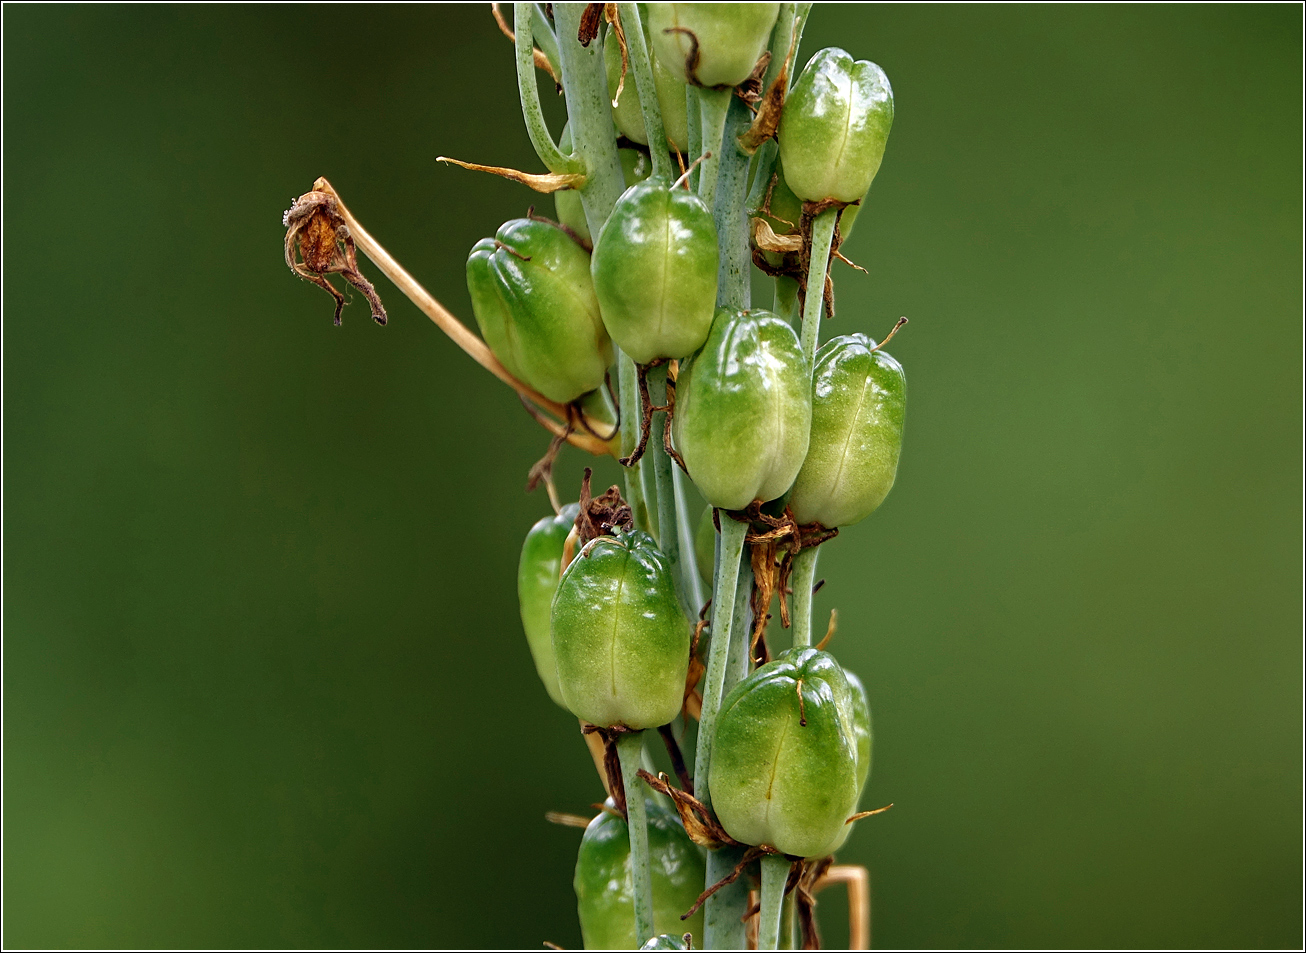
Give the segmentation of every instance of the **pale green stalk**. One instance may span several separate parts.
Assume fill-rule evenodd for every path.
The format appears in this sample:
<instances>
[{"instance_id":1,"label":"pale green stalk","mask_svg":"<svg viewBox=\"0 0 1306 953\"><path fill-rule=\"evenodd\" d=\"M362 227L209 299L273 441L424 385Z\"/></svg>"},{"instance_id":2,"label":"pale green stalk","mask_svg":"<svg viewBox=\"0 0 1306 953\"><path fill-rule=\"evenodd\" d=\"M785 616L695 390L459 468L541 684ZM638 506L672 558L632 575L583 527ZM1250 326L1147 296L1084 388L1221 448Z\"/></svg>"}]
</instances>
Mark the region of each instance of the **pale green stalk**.
<instances>
[{"instance_id":1,"label":"pale green stalk","mask_svg":"<svg viewBox=\"0 0 1306 953\"><path fill-rule=\"evenodd\" d=\"M738 136L746 131L751 121L751 114L742 100L731 96L726 124L720 147L721 152L713 212L719 242L718 304L743 309L748 307L751 270L751 253L749 244L746 195L750 157L738 148Z\"/></svg>"},{"instance_id":2,"label":"pale green stalk","mask_svg":"<svg viewBox=\"0 0 1306 953\"><path fill-rule=\"evenodd\" d=\"M813 547L801 551L794 559L792 571L792 586L793 602L791 616L793 620L793 647L809 647L812 643L811 635L812 621L812 593L819 548Z\"/></svg>"},{"instance_id":3,"label":"pale green stalk","mask_svg":"<svg viewBox=\"0 0 1306 953\"><path fill-rule=\"evenodd\" d=\"M555 76L561 76L561 67L556 37L544 11L543 4L533 3L533 22L535 37L535 43L545 55L553 69Z\"/></svg>"},{"instance_id":4,"label":"pale green stalk","mask_svg":"<svg viewBox=\"0 0 1306 953\"><path fill-rule=\"evenodd\" d=\"M702 135L701 144L702 153L705 157L699 168L698 195L709 208L713 207L718 181L718 167L721 159L723 134L731 100L735 98L731 89L718 90L698 87L698 94Z\"/></svg>"},{"instance_id":5,"label":"pale green stalk","mask_svg":"<svg viewBox=\"0 0 1306 953\"><path fill-rule=\"evenodd\" d=\"M643 749L642 732L629 732L618 735L617 746L626 798L627 820L630 844L636 942L642 945L653 936L653 894L650 868L646 810L642 780L638 777Z\"/></svg>"},{"instance_id":6,"label":"pale green stalk","mask_svg":"<svg viewBox=\"0 0 1306 953\"><path fill-rule=\"evenodd\" d=\"M803 351L810 365L814 367L814 358L819 338L819 326L823 309L825 281L829 264L833 234L839 213L838 208L831 208L820 213L812 224L812 245L806 284L806 296L803 307L801 336Z\"/></svg>"},{"instance_id":7,"label":"pale green stalk","mask_svg":"<svg viewBox=\"0 0 1306 953\"><path fill-rule=\"evenodd\" d=\"M781 922L781 912L785 885L791 866L791 861L783 855L767 855L761 859L761 872L762 876L758 936L758 951L775 951L778 947Z\"/></svg>"},{"instance_id":8,"label":"pale green stalk","mask_svg":"<svg viewBox=\"0 0 1306 953\"><path fill-rule=\"evenodd\" d=\"M704 603L702 581L698 567L695 534L696 529L689 515L685 485L686 478L680 467L674 467L672 471L678 519L678 527L681 556L681 569L687 598L695 609L690 618L694 622Z\"/></svg>"},{"instance_id":9,"label":"pale green stalk","mask_svg":"<svg viewBox=\"0 0 1306 953\"><path fill-rule=\"evenodd\" d=\"M620 431L622 456L627 457L634 451L638 437L640 417L637 372L632 359L623 352L619 352L617 358L621 427ZM624 469L625 497L632 509L632 514L637 527L656 535L642 480L641 466L637 463L634 467Z\"/></svg>"},{"instance_id":10,"label":"pale green stalk","mask_svg":"<svg viewBox=\"0 0 1306 953\"><path fill-rule=\"evenodd\" d=\"M636 86L652 162L652 176L668 181L673 179L671 161L650 60L637 3L619 3L618 8L622 26L625 35L630 64Z\"/></svg>"},{"instance_id":11,"label":"pale green stalk","mask_svg":"<svg viewBox=\"0 0 1306 953\"><path fill-rule=\"evenodd\" d=\"M796 891L791 891L784 899L781 918L779 950L796 950Z\"/></svg>"},{"instance_id":12,"label":"pale green stalk","mask_svg":"<svg viewBox=\"0 0 1306 953\"><path fill-rule=\"evenodd\" d=\"M658 538L659 547L670 563L677 596L687 620L695 620L699 607L691 606L683 579L681 564L682 559L673 472L673 463L666 451L664 443L667 418L666 413L655 413L650 423L649 444L645 459L651 458L657 486ZM667 390L667 364L647 369L647 379L651 403L660 406L665 405Z\"/></svg>"},{"instance_id":13,"label":"pale green stalk","mask_svg":"<svg viewBox=\"0 0 1306 953\"><path fill-rule=\"evenodd\" d=\"M686 84L686 95L688 147L688 154L685 158L686 165L690 167L702 152L701 103L698 88L692 84ZM690 176L689 185L691 190L697 194L699 188L701 172L701 166L694 166Z\"/></svg>"},{"instance_id":14,"label":"pale green stalk","mask_svg":"<svg viewBox=\"0 0 1306 953\"><path fill-rule=\"evenodd\" d=\"M517 74L519 94L528 135L541 161L552 173L575 173L584 171L582 161L561 152L548 129L542 111L535 72L533 28L534 3L514 3L514 24Z\"/></svg>"}]
</instances>

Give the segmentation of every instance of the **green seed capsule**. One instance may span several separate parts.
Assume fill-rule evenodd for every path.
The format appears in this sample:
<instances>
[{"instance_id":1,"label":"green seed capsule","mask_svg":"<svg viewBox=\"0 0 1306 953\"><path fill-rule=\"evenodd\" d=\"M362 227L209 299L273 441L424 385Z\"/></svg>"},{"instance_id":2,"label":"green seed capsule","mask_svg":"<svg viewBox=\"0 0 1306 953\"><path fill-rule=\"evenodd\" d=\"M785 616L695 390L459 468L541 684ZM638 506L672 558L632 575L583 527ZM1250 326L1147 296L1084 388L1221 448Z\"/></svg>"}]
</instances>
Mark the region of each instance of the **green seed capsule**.
<instances>
[{"instance_id":1,"label":"green seed capsule","mask_svg":"<svg viewBox=\"0 0 1306 953\"><path fill-rule=\"evenodd\" d=\"M678 936L667 934L662 934L650 938L644 945L638 948L642 951L680 951L692 949L685 940L685 935Z\"/></svg>"},{"instance_id":2,"label":"green seed capsule","mask_svg":"<svg viewBox=\"0 0 1306 953\"><path fill-rule=\"evenodd\" d=\"M593 240L584 211L580 193L570 188L553 193L558 221L572 230L587 243L593 244ZM618 156L621 163L626 187L631 186L647 178L651 173L651 163L648 154L636 149L618 149ZM569 125L565 125L558 141L560 150L571 155L572 147Z\"/></svg>"},{"instance_id":3,"label":"green seed capsule","mask_svg":"<svg viewBox=\"0 0 1306 953\"><path fill-rule=\"evenodd\" d=\"M893 118L893 96L887 77L877 64L855 60L844 50L829 48L816 53L793 86L786 101L777 134L786 181L798 198L814 202L830 199L851 203L865 195L880 166Z\"/></svg>"},{"instance_id":4,"label":"green seed capsule","mask_svg":"<svg viewBox=\"0 0 1306 953\"><path fill-rule=\"evenodd\" d=\"M655 55L673 73L689 82L705 87L737 86L750 76L758 60L766 49L778 17L779 3L658 3L647 5L648 30Z\"/></svg>"},{"instance_id":5,"label":"green seed capsule","mask_svg":"<svg viewBox=\"0 0 1306 953\"><path fill-rule=\"evenodd\" d=\"M518 586L520 613L528 644L540 678L553 701L562 707L566 707L560 691L551 636L551 619L552 601L558 586L564 544L579 511L578 504L567 504L558 515L541 519L529 531L524 542L519 563Z\"/></svg>"},{"instance_id":6,"label":"green seed capsule","mask_svg":"<svg viewBox=\"0 0 1306 953\"><path fill-rule=\"evenodd\" d=\"M857 754L857 762L858 794L853 813L859 812L869 775L872 761L872 743L873 739L871 713L868 699L864 685L854 673L845 668L844 673L852 693L852 724ZM838 850L847 839L854 825L845 825L842 834L837 838L832 850Z\"/></svg>"},{"instance_id":7,"label":"green seed capsule","mask_svg":"<svg viewBox=\"0 0 1306 953\"><path fill-rule=\"evenodd\" d=\"M718 309L706 342L680 370L673 428L675 445L683 458L690 475L710 504L729 510L742 509L755 500L770 501L787 492L807 455L811 415L810 367L794 329L771 312Z\"/></svg>"},{"instance_id":8,"label":"green seed capsule","mask_svg":"<svg viewBox=\"0 0 1306 953\"><path fill-rule=\"evenodd\" d=\"M602 385L613 356L612 345L603 326L590 275L589 255L572 237L552 223L530 219L513 219L500 227L495 239L483 239L475 245L467 262L467 281L477 321L488 347L512 374L552 400L565 404Z\"/></svg>"},{"instance_id":9,"label":"green seed capsule","mask_svg":"<svg viewBox=\"0 0 1306 953\"><path fill-rule=\"evenodd\" d=\"M674 719L682 707L692 629L677 604L671 567L649 534L636 531L616 537L599 537L586 545L564 572L551 609L552 638L561 693L568 709L585 721L602 727L623 726L638 730L659 727Z\"/></svg>"},{"instance_id":10,"label":"green seed capsule","mask_svg":"<svg viewBox=\"0 0 1306 953\"><path fill-rule=\"evenodd\" d=\"M591 266L594 285L607 333L636 363L645 364L659 358L681 358L693 352L704 342L713 319L718 281L717 233L711 212L695 194L681 189L669 189L665 181L650 179L631 187L621 196L596 240Z\"/></svg>"},{"instance_id":11,"label":"green seed capsule","mask_svg":"<svg viewBox=\"0 0 1306 953\"><path fill-rule=\"evenodd\" d=\"M633 70L628 68L620 94L617 89L621 81L621 61L620 48L615 33L609 33L604 44L604 58L610 97L616 98L613 115L619 132L627 138L642 145L649 145ZM658 102L665 133L681 153L688 152L687 109L684 80L666 68L650 50L650 59Z\"/></svg>"},{"instance_id":12,"label":"green seed capsule","mask_svg":"<svg viewBox=\"0 0 1306 953\"><path fill-rule=\"evenodd\" d=\"M637 949L634 925L634 906L628 828L624 819L604 811L591 821L584 834L578 854L574 883L583 940L586 949ZM690 840L675 814L651 801L646 801L655 932L672 932L678 942L685 931L702 938L703 911L682 922L678 917L691 907L703 889L706 867L703 850ZM683 943L680 947L643 947L659 949L684 949Z\"/></svg>"},{"instance_id":13,"label":"green seed capsule","mask_svg":"<svg viewBox=\"0 0 1306 953\"><path fill-rule=\"evenodd\" d=\"M799 523L819 522L828 528L850 526L869 516L882 502L894 484L903 437L906 391L905 375L900 364L884 351L875 351L875 342L861 333L834 338L817 351L814 377L810 449L794 484L789 503Z\"/></svg>"},{"instance_id":14,"label":"green seed capsule","mask_svg":"<svg viewBox=\"0 0 1306 953\"><path fill-rule=\"evenodd\" d=\"M783 853L803 857L821 857L832 851L857 803L859 766L852 691L839 664L829 655L809 647L788 650L738 684L723 702L717 721L710 776L713 806L724 829L740 843L771 846Z\"/></svg>"}]
</instances>

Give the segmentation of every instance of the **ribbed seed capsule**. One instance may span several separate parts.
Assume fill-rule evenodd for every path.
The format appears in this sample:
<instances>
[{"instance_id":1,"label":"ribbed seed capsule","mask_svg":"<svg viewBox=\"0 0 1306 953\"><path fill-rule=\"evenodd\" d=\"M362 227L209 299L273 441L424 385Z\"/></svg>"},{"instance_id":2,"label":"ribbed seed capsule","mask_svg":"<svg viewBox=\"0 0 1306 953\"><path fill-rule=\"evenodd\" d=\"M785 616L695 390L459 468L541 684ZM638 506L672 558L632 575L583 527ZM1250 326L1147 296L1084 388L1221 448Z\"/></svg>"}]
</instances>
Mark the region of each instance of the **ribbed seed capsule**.
<instances>
[{"instance_id":1,"label":"ribbed seed capsule","mask_svg":"<svg viewBox=\"0 0 1306 953\"><path fill-rule=\"evenodd\" d=\"M494 239L483 239L474 246L467 263L467 280L476 319L488 347L512 374L555 402L566 403L602 385L613 356L611 343L602 322L590 275L589 255L570 235L552 223L533 219L514 219L502 225Z\"/></svg>"},{"instance_id":2,"label":"ribbed seed capsule","mask_svg":"<svg viewBox=\"0 0 1306 953\"><path fill-rule=\"evenodd\" d=\"M852 203L866 194L880 166L893 119L893 95L887 78L880 67L868 61L855 61L842 49L828 48L815 54L795 83L785 103L777 135L786 181L797 197L807 201L835 200Z\"/></svg>"},{"instance_id":3,"label":"ribbed seed capsule","mask_svg":"<svg viewBox=\"0 0 1306 953\"><path fill-rule=\"evenodd\" d=\"M567 504L558 515L541 519L529 531L523 544L518 571L518 589L520 613L529 648L540 678L546 690L555 703L566 709L559 686L551 636L551 615L553 598L558 586L565 540L572 528L579 509L578 504Z\"/></svg>"},{"instance_id":4,"label":"ribbed seed capsule","mask_svg":"<svg viewBox=\"0 0 1306 953\"><path fill-rule=\"evenodd\" d=\"M886 352L875 350L875 341L860 333L833 338L817 352L814 377L810 449L795 482L789 502L799 523L819 522L829 528L850 526L869 516L883 501L894 483L903 438L906 392L905 376L901 365Z\"/></svg>"},{"instance_id":5,"label":"ribbed seed capsule","mask_svg":"<svg viewBox=\"0 0 1306 953\"><path fill-rule=\"evenodd\" d=\"M786 651L739 683L724 700L717 721L710 776L713 807L726 832L741 843L772 846L783 853L801 857L818 857L831 853L857 803L859 766L852 691L838 663L830 655L809 647Z\"/></svg>"},{"instance_id":6,"label":"ribbed seed capsule","mask_svg":"<svg viewBox=\"0 0 1306 953\"><path fill-rule=\"evenodd\" d=\"M807 455L811 416L811 390L809 365L793 327L773 314L759 310L749 312L723 308L717 311L705 344L680 368L673 428L674 440L691 477L711 505L731 510L746 508L753 500L770 501L787 492Z\"/></svg>"},{"instance_id":7,"label":"ribbed seed capsule","mask_svg":"<svg viewBox=\"0 0 1306 953\"><path fill-rule=\"evenodd\" d=\"M633 911L634 907L628 826L620 817L604 811L592 820L585 831L578 854L574 882L583 941L586 949L636 949ZM672 934L677 940L686 931L701 939L704 919L701 910L684 922L678 917L691 907L703 889L706 869L703 850L690 840L675 814L651 801L646 801L655 931ZM684 945L657 949L684 949Z\"/></svg>"},{"instance_id":8,"label":"ribbed seed capsule","mask_svg":"<svg viewBox=\"0 0 1306 953\"><path fill-rule=\"evenodd\" d=\"M604 727L623 726L638 730L660 727L675 718L682 705L692 629L678 606L670 564L647 533L635 531L614 537L600 537L588 543L565 570L554 599L551 618L552 639L561 694L568 709L584 721Z\"/></svg>"},{"instance_id":9,"label":"ribbed seed capsule","mask_svg":"<svg viewBox=\"0 0 1306 953\"><path fill-rule=\"evenodd\" d=\"M748 79L761 55L765 51L778 17L779 3L657 3L647 5L648 30L655 56L673 73L696 85L707 87L735 86Z\"/></svg>"},{"instance_id":10,"label":"ribbed seed capsule","mask_svg":"<svg viewBox=\"0 0 1306 953\"><path fill-rule=\"evenodd\" d=\"M696 195L682 189L668 189L666 182L653 177L630 188L620 197L595 243L591 270L603 320L613 340L637 363L646 364L658 358L681 358L695 351L706 338L713 319L717 291L719 251L713 215Z\"/></svg>"},{"instance_id":11,"label":"ribbed seed capsule","mask_svg":"<svg viewBox=\"0 0 1306 953\"><path fill-rule=\"evenodd\" d=\"M857 756L857 799L853 809L853 814L859 811L871 768L873 735L871 712L865 688L860 679L852 672L845 668L844 674L852 694L852 724ZM831 849L836 851L845 843L854 826L847 824Z\"/></svg>"}]
</instances>

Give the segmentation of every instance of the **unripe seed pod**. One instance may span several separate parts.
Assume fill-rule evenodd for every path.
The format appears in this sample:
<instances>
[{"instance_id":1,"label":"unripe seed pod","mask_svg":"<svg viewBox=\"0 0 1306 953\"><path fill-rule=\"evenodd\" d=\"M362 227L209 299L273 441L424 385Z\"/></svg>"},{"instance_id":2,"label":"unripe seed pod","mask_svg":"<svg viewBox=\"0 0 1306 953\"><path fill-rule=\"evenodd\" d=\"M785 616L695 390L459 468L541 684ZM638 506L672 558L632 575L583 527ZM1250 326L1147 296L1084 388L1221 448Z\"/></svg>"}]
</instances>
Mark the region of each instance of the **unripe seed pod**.
<instances>
[{"instance_id":1,"label":"unripe seed pod","mask_svg":"<svg viewBox=\"0 0 1306 953\"><path fill-rule=\"evenodd\" d=\"M648 30L655 55L676 77L703 87L735 87L749 78L758 60L766 49L778 17L779 3L657 3L647 5Z\"/></svg>"},{"instance_id":2,"label":"unripe seed pod","mask_svg":"<svg viewBox=\"0 0 1306 953\"><path fill-rule=\"evenodd\" d=\"M674 440L691 477L711 505L730 510L743 509L755 500L769 501L787 492L807 455L811 416L810 367L793 327L765 310L743 311L718 309L706 342L680 369L673 426Z\"/></svg>"},{"instance_id":3,"label":"unripe seed pod","mask_svg":"<svg viewBox=\"0 0 1306 953\"><path fill-rule=\"evenodd\" d=\"M613 114L618 131L633 142L652 147L648 140L633 70L628 68L623 86L618 96L618 87L621 81L621 62L620 47L615 32L609 32L604 44L604 58L610 97L616 98ZM667 69L650 49L650 60L659 107L665 134L682 154L688 151L687 105L684 79ZM658 147L667 149L667 143L659 143Z\"/></svg>"},{"instance_id":4,"label":"unripe seed pod","mask_svg":"<svg viewBox=\"0 0 1306 953\"><path fill-rule=\"evenodd\" d=\"M797 197L808 202L834 199L843 202L854 202L866 194L880 166L893 118L893 95L887 78L878 65L867 61L854 61L846 51L831 47L815 54L795 83L785 103L777 133L786 181Z\"/></svg>"},{"instance_id":5,"label":"unripe seed pod","mask_svg":"<svg viewBox=\"0 0 1306 953\"><path fill-rule=\"evenodd\" d=\"M853 814L859 811L872 764L872 746L873 738L871 713L868 699L864 685L854 673L845 668L844 673L852 693L852 722L857 754L858 797L853 810ZM836 840L832 850L838 850L847 839L854 825L845 825L843 832Z\"/></svg>"},{"instance_id":6,"label":"unripe seed pod","mask_svg":"<svg viewBox=\"0 0 1306 953\"><path fill-rule=\"evenodd\" d=\"M635 949L634 904L628 826L619 816L603 811L589 823L581 840L573 882L585 949ZM704 885L706 867L704 851L691 841L674 813L646 799L647 822L653 898L653 930L673 933L677 942L685 931L702 938L703 910L683 922L678 917L694 904ZM685 949L681 946L643 947L661 949Z\"/></svg>"},{"instance_id":7,"label":"unripe seed pod","mask_svg":"<svg viewBox=\"0 0 1306 953\"><path fill-rule=\"evenodd\" d=\"M793 488L789 503L799 523L819 522L829 528L850 526L869 516L882 502L894 484L903 437L906 391L905 375L900 364L861 333L832 338L817 353L813 382L813 399L810 448Z\"/></svg>"},{"instance_id":8,"label":"unripe seed pod","mask_svg":"<svg viewBox=\"0 0 1306 953\"><path fill-rule=\"evenodd\" d=\"M533 219L514 219L501 226L495 239L483 239L475 245L467 262L467 281L477 321L488 347L513 375L555 402L566 403L602 385L613 356L611 344L601 319L589 271L589 255L570 235L552 223Z\"/></svg>"},{"instance_id":9,"label":"unripe seed pod","mask_svg":"<svg viewBox=\"0 0 1306 953\"><path fill-rule=\"evenodd\" d=\"M552 601L558 586L565 540L572 528L579 509L578 504L567 504L558 515L541 519L529 531L524 542L519 563L518 586L520 613L528 644L539 676L546 690L555 703L566 709L559 686L551 635Z\"/></svg>"},{"instance_id":10,"label":"unripe seed pod","mask_svg":"<svg viewBox=\"0 0 1306 953\"><path fill-rule=\"evenodd\" d=\"M653 936L640 947L640 951L677 951L690 950L691 946L686 943L685 935L693 936L687 932L679 936L664 934Z\"/></svg>"},{"instance_id":11,"label":"unripe seed pod","mask_svg":"<svg viewBox=\"0 0 1306 953\"><path fill-rule=\"evenodd\" d=\"M710 776L713 807L725 831L741 843L770 846L786 854L802 857L821 857L832 851L856 805L858 794L858 751L854 725L852 691L838 663L826 653L807 647L788 650L737 684L722 704L716 727Z\"/></svg>"},{"instance_id":12,"label":"unripe seed pod","mask_svg":"<svg viewBox=\"0 0 1306 953\"><path fill-rule=\"evenodd\" d=\"M667 725L681 711L692 631L677 602L671 566L647 532L635 531L614 537L600 537L589 542L564 571L552 608L552 639L561 693L568 709L584 721L604 727L621 726L639 730Z\"/></svg>"},{"instance_id":13,"label":"unripe seed pod","mask_svg":"<svg viewBox=\"0 0 1306 953\"><path fill-rule=\"evenodd\" d=\"M655 177L631 187L621 196L595 242L591 270L603 320L613 340L637 363L646 364L658 358L681 358L695 351L706 338L713 319L718 281L719 252L713 214L695 194L681 189L668 189L666 182Z\"/></svg>"}]
</instances>

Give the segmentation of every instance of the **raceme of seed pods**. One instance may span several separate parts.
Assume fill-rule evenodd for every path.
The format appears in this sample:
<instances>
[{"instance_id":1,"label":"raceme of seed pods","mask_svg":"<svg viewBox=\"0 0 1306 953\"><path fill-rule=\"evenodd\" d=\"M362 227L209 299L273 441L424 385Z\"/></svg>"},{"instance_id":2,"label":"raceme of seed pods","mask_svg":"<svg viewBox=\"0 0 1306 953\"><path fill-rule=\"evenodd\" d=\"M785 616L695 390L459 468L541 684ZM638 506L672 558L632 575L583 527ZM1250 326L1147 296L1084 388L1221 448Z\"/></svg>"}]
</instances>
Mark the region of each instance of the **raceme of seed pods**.
<instances>
[{"instance_id":1,"label":"raceme of seed pods","mask_svg":"<svg viewBox=\"0 0 1306 953\"><path fill-rule=\"evenodd\" d=\"M608 798L593 819L555 815L585 828L573 878L586 948L815 948L814 892L832 876L831 856L848 838L858 814L871 766L871 712L862 682L812 639L811 607L818 547L875 512L893 486L902 442L906 393L903 366L860 330L817 344L820 319L835 316L831 266L879 169L893 118L893 93L882 69L836 48L819 51L792 77L810 4L516 4L511 24L495 4L494 15L513 42L525 125L546 174L446 159L556 195L556 221L530 211L472 247L466 272L479 340L416 283L356 221L324 178L287 213L286 261L296 273L343 298L324 277L337 272L366 295L379 323L386 313L355 260L358 247L464 349L511 386L555 438L530 479L546 484L557 515L541 519L525 536L517 586L527 643L548 698L579 719ZM577 502L560 505L551 469L563 441L621 460L625 485L595 496L586 470ZM556 139L541 114L539 75L565 98L568 120ZM766 628L776 602L793 646L771 658ZM771 310L750 306L752 267L775 280ZM676 777L653 772L648 744L665 746ZM687 512L686 477L710 505L701 516Z\"/></svg>"}]
</instances>

